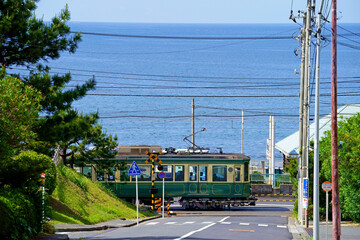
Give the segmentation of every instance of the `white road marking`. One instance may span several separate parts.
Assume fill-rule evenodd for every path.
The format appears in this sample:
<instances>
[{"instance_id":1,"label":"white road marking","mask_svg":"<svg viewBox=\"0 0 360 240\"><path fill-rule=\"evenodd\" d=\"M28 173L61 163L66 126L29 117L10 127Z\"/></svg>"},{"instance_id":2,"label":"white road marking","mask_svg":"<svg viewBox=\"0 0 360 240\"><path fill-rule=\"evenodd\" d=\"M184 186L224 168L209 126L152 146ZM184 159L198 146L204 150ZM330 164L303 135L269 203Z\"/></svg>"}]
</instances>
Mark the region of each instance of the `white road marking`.
<instances>
[{"instance_id":1,"label":"white road marking","mask_svg":"<svg viewBox=\"0 0 360 240\"><path fill-rule=\"evenodd\" d=\"M168 225L172 224L176 224L176 222L168 222L164 224L170 224Z\"/></svg>"},{"instance_id":2,"label":"white road marking","mask_svg":"<svg viewBox=\"0 0 360 240\"><path fill-rule=\"evenodd\" d=\"M259 227L268 227L268 224L258 224Z\"/></svg>"},{"instance_id":3,"label":"white road marking","mask_svg":"<svg viewBox=\"0 0 360 240\"><path fill-rule=\"evenodd\" d=\"M159 223L160 222L151 222L149 223L145 224L147 225L155 225Z\"/></svg>"},{"instance_id":4,"label":"white road marking","mask_svg":"<svg viewBox=\"0 0 360 240\"><path fill-rule=\"evenodd\" d=\"M195 233L200 232L216 224L217 223L212 223L204 227L194 231L188 233L178 238L177 238L173 240L180 240L188 237Z\"/></svg>"},{"instance_id":5,"label":"white road marking","mask_svg":"<svg viewBox=\"0 0 360 240\"><path fill-rule=\"evenodd\" d=\"M249 223L238 223L241 225L246 225L247 226L251 224Z\"/></svg>"},{"instance_id":6,"label":"white road marking","mask_svg":"<svg viewBox=\"0 0 360 240\"><path fill-rule=\"evenodd\" d=\"M269 206L284 207L292 207L295 205L291 205L279 204L258 204L257 202L256 206Z\"/></svg>"},{"instance_id":7,"label":"white road marking","mask_svg":"<svg viewBox=\"0 0 360 240\"><path fill-rule=\"evenodd\" d=\"M210 224L214 222L212 222L202 222L202 224Z\"/></svg>"},{"instance_id":8,"label":"white road marking","mask_svg":"<svg viewBox=\"0 0 360 240\"><path fill-rule=\"evenodd\" d=\"M229 218L231 217L229 216L226 217L218 221L220 223L224 221Z\"/></svg>"},{"instance_id":9,"label":"white road marking","mask_svg":"<svg viewBox=\"0 0 360 240\"><path fill-rule=\"evenodd\" d=\"M193 222L185 222L182 224L192 224L196 222L191 221Z\"/></svg>"},{"instance_id":10,"label":"white road marking","mask_svg":"<svg viewBox=\"0 0 360 240\"><path fill-rule=\"evenodd\" d=\"M279 228L287 228L287 226L279 225L276 226Z\"/></svg>"},{"instance_id":11,"label":"white road marking","mask_svg":"<svg viewBox=\"0 0 360 240\"><path fill-rule=\"evenodd\" d=\"M231 222L220 222L220 224L231 224Z\"/></svg>"}]
</instances>

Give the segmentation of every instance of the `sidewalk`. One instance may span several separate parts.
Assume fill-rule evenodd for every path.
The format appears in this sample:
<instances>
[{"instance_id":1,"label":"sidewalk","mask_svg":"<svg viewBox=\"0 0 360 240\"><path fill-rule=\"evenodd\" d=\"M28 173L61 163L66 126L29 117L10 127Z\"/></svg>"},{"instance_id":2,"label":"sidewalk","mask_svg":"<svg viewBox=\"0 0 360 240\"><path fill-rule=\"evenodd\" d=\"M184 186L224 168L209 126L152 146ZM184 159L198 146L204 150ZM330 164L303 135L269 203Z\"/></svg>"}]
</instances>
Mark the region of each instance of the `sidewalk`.
<instances>
[{"instance_id":1,"label":"sidewalk","mask_svg":"<svg viewBox=\"0 0 360 240\"><path fill-rule=\"evenodd\" d=\"M43 236L36 239L39 240L66 240L70 239L68 235L69 231L75 234L71 234L73 235L78 235L74 232L89 232L89 235L90 234L95 231L105 230L108 229L112 228L129 227L136 225L137 223L136 219L133 219L129 220L113 220L92 225L72 224L55 224L54 226L56 230L56 234L48 236ZM139 223L140 223L155 219L162 217L160 215L158 216L143 219L139 219ZM79 239L83 237L79 235ZM71 239L76 239L77 237L75 238L71 237Z\"/></svg>"},{"instance_id":2,"label":"sidewalk","mask_svg":"<svg viewBox=\"0 0 360 240\"><path fill-rule=\"evenodd\" d=\"M293 239L313 239L313 223L311 220L309 224L309 229L302 226L300 226L298 222L293 218L289 218L289 231L293 234ZM360 224L358 223L345 222L341 222L341 239L344 240L356 240L360 239ZM326 222L320 222L319 225L319 239L324 240L328 239L332 239L332 222L328 222L328 226L326 226ZM291 225L293 226L293 233L290 229L292 228ZM292 222L291 224L290 222L291 220Z\"/></svg>"}]
</instances>

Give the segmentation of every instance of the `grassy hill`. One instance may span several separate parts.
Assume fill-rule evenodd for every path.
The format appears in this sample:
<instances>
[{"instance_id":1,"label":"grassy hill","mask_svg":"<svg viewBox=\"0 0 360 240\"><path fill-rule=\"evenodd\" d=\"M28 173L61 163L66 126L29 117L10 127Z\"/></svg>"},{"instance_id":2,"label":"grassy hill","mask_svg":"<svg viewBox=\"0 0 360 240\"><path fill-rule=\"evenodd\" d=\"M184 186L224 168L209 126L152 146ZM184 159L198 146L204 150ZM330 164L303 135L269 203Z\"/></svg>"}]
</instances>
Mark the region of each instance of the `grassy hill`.
<instances>
[{"instance_id":1,"label":"grassy hill","mask_svg":"<svg viewBox=\"0 0 360 240\"><path fill-rule=\"evenodd\" d=\"M50 199L52 210L52 215L50 223L55 224L90 224L121 218L131 219L136 218L136 209L134 205L126 202L119 199L111 192L98 183L94 183L84 176L83 176L72 169L61 165L57 166L57 186ZM151 212L145 212L139 211L139 218L142 218L155 215Z\"/></svg>"}]
</instances>

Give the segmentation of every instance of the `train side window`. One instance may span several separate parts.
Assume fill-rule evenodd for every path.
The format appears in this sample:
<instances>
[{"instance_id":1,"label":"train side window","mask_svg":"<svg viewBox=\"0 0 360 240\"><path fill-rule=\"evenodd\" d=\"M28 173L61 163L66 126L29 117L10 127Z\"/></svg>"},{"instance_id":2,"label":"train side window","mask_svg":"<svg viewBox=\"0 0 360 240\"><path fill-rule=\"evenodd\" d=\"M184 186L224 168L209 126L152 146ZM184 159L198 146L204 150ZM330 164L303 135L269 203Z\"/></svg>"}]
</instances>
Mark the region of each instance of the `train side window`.
<instances>
[{"instance_id":1,"label":"train side window","mask_svg":"<svg viewBox=\"0 0 360 240\"><path fill-rule=\"evenodd\" d=\"M177 166L176 164L175 169L175 181L184 181L184 167L183 165Z\"/></svg>"},{"instance_id":2,"label":"train side window","mask_svg":"<svg viewBox=\"0 0 360 240\"><path fill-rule=\"evenodd\" d=\"M245 162L244 165L244 180L245 182L249 181L249 162Z\"/></svg>"},{"instance_id":3,"label":"train side window","mask_svg":"<svg viewBox=\"0 0 360 240\"><path fill-rule=\"evenodd\" d=\"M223 181L227 181L227 166L213 166L213 182Z\"/></svg>"},{"instance_id":4,"label":"train side window","mask_svg":"<svg viewBox=\"0 0 360 240\"><path fill-rule=\"evenodd\" d=\"M130 167L129 164L126 168L120 171L120 181L130 181L130 175L129 177L128 172Z\"/></svg>"},{"instance_id":5,"label":"train side window","mask_svg":"<svg viewBox=\"0 0 360 240\"><path fill-rule=\"evenodd\" d=\"M200 166L199 169L200 181L207 181L207 174L208 176L207 171L207 166Z\"/></svg>"},{"instance_id":6,"label":"train side window","mask_svg":"<svg viewBox=\"0 0 360 240\"><path fill-rule=\"evenodd\" d=\"M138 181L151 181L151 166L140 166L142 165L139 166L141 173L140 177L139 175L138 177ZM135 176L133 176L132 179L132 181L135 181Z\"/></svg>"},{"instance_id":7,"label":"train side window","mask_svg":"<svg viewBox=\"0 0 360 240\"><path fill-rule=\"evenodd\" d=\"M173 176L172 165L163 165L163 169L162 170L158 170L158 166L155 167L156 182L157 181L162 181L162 179L160 179L158 175L160 172L164 172L165 174L165 181L173 181Z\"/></svg>"},{"instance_id":8,"label":"train side window","mask_svg":"<svg viewBox=\"0 0 360 240\"><path fill-rule=\"evenodd\" d=\"M189 166L189 181L197 181L197 166Z\"/></svg>"},{"instance_id":9,"label":"train side window","mask_svg":"<svg viewBox=\"0 0 360 240\"><path fill-rule=\"evenodd\" d=\"M109 169L107 173L109 174L107 174L108 176L108 181L115 181L115 177L116 169L114 168L110 168L112 169Z\"/></svg>"},{"instance_id":10,"label":"train side window","mask_svg":"<svg viewBox=\"0 0 360 240\"><path fill-rule=\"evenodd\" d=\"M239 181L240 183L241 179L241 168L239 167L235 167L235 181Z\"/></svg>"}]
</instances>

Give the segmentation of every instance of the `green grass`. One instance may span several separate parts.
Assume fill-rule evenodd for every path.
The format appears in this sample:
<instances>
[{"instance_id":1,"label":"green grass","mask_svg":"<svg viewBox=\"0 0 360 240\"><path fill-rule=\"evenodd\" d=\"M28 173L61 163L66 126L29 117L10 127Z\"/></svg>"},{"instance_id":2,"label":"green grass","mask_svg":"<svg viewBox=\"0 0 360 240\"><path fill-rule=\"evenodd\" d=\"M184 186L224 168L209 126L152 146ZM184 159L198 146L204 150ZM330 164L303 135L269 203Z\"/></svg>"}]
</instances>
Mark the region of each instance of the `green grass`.
<instances>
[{"instance_id":1,"label":"green grass","mask_svg":"<svg viewBox=\"0 0 360 240\"><path fill-rule=\"evenodd\" d=\"M55 224L92 224L115 219L120 217L128 219L132 219L136 218L136 209L134 205L118 199L113 193L100 184L91 182L89 179L70 168L63 166L58 166L57 169L57 186L51 197L52 215L50 223ZM139 218L143 218L156 215L153 212L145 212L139 211Z\"/></svg>"}]
</instances>

